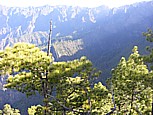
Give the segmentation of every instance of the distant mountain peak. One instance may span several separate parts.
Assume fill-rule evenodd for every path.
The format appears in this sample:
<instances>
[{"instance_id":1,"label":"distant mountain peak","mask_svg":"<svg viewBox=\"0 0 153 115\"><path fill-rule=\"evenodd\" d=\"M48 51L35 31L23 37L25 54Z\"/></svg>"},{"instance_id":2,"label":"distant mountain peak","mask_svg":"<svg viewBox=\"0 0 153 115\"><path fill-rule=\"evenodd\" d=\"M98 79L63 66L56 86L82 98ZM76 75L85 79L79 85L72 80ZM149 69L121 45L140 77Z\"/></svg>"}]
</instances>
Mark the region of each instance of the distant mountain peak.
<instances>
[{"instance_id":1,"label":"distant mountain peak","mask_svg":"<svg viewBox=\"0 0 153 115\"><path fill-rule=\"evenodd\" d=\"M53 22L53 26L54 28L53 33L53 37L60 32L62 36L63 35L71 34L74 31L80 31L84 30L88 31L88 26L93 27L91 26L97 25L103 23L103 24L109 26L107 27L103 27L103 29L107 31L112 28L112 32L116 32L115 27L112 25L122 20L123 20L127 21L122 25L134 24L140 21L138 20L143 20L143 17L151 15L150 14L150 12L146 12L146 10L151 11L152 11L153 1L149 2L143 2L137 3L130 5L126 5L121 7L115 8L111 8L111 9L106 6L101 6L93 8L82 7L74 6L52 6L46 5L42 7L28 7L24 8L16 7L9 7L1 6L0 9L0 20L1 18L0 27L0 41L1 49L3 49L7 46L13 44L13 42L10 43L8 42L13 41L15 42L13 39L16 39L17 43L18 42L16 38L18 38L21 36L32 34L36 32L42 31L47 33L49 30L49 23L52 18ZM115 18L114 17L118 18L118 20L114 19L116 20L116 22L111 20ZM37 35L36 38L37 40Z\"/></svg>"}]
</instances>

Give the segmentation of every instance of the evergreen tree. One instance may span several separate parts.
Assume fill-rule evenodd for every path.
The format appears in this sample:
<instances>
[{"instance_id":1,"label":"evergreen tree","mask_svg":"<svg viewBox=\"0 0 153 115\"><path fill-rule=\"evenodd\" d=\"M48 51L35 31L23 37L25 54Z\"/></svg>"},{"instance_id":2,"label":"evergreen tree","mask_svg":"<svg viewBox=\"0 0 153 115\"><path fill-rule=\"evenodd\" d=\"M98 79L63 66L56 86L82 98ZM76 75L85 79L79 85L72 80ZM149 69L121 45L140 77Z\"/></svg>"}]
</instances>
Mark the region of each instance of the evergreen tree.
<instances>
[{"instance_id":1,"label":"evergreen tree","mask_svg":"<svg viewBox=\"0 0 153 115\"><path fill-rule=\"evenodd\" d=\"M149 53L148 55L143 56L145 62L148 63L151 71L150 74L151 72L151 77L152 78L148 79L148 83L150 84L150 88L151 86L153 90L153 85L152 86L153 82L153 47L149 46L147 46L146 49ZM148 29L148 31L143 33L143 34L148 42L153 42L153 31L150 29ZM153 91L152 92L152 115L153 113Z\"/></svg>"},{"instance_id":2,"label":"evergreen tree","mask_svg":"<svg viewBox=\"0 0 153 115\"><path fill-rule=\"evenodd\" d=\"M44 96L44 106L35 106L28 109L29 114L33 114L34 112L44 114L60 114L58 115L65 114L91 114L97 110L104 114L111 108L111 104L110 95L105 87L100 83L94 85L94 80L98 77L101 72L97 71L96 69L92 67L92 63L84 57L72 61L62 62L53 62L52 55L48 55L42 51L38 48L31 44L22 43L18 43L12 48L7 48L3 51L0 52L0 69L1 75L8 75L7 84L4 86L7 88L14 89L27 94L27 96L33 95L38 92L40 95ZM110 107L106 108L105 102L106 103L109 102Z\"/></svg>"},{"instance_id":3,"label":"evergreen tree","mask_svg":"<svg viewBox=\"0 0 153 115\"><path fill-rule=\"evenodd\" d=\"M129 57L127 61L126 60L123 56L119 63L117 67L112 71L112 76L111 80L112 84L112 89L114 92L115 103L117 107L116 114L131 114L129 115L138 114L151 114L151 96L152 90L147 81L151 78L151 75L150 75L146 65L144 64L143 59L139 54L138 52L138 48L136 46L133 48L133 52Z\"/></svg>"}]
</instances>

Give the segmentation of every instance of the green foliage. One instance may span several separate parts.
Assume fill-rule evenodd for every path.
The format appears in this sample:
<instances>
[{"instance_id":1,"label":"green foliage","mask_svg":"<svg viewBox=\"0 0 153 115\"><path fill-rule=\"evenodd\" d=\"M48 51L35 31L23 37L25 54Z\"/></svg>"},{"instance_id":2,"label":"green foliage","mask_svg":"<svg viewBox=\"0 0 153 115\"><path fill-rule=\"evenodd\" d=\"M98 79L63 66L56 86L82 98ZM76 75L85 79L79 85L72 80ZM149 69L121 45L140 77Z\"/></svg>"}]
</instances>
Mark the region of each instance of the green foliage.
<instances>
[{"instance_id":1,"label":"green foliage","mask_svg":"<svg viewBox=\"0 0 153 115\"><path fill-rule=\"evenodd\" d=\"M56 79L56 81L50 81L52 85L53 84L54 84L54 88L52 89L56 89L55 94L56 92L56 97L53 97L51 94L50 98L52 98L51 104L52 104L49 109L53 111L51 112L55 111L55 114L62 114L63 112L66 112L68 114L77 114L82 113L93 112L94 106L92 108L91 104L94 103L99 103L99 100L94 100L95 96L94 97L93 93L95 89L93 88L91 88L91 84L93 84L93 80L98 77L101 72L99 72L94 68L92 68L92 63L84 57L83 56L80 60L76 60L65 62L54 62L51 67L50 69L52 72L48 75L52 78L55 78L54 80ZM103 89L99 89L99 93L103 96ZM101 105L99 105L100 108L104 107ZM56 112L59 111L60 111L60 112ZM61 112L62 111L63 111L62 113Z\"/></svg>"},{"instance_id":2,"label":"green foliage","mask_svg":"<svg viewBox=\"0 0 153 115\"><path fill-rule=\"evenodd\" d=\"M150 67L152 70L153 68L152 64L153 62L153 48L151 46L147 46L146 49L149 53L148 55L144 56L142 57L144 57L144 61L151 64ZM143 36L145 36L147 41L149 42L153 42L153 31L150 29L148 29L148 31L143 33Z\"/></svg>"},{"instance_id":3,"label":"green foliage","mask_svg":"<svg viewBox=\"0 0 153 115\"><path fill-rule=\"evenodd\" d=\"M119 63L117 67L112 71L112 76L111 80L112 84L112 89L114 92L115 99L115 103L117 106L117 114L151 114L151 93L152 89L149 86L147 81L150 79L150 75L146 65L144 64L143 59L139 54L138 52L138 48L136 46L133 48L133 52L129 57L127 61L126 60L123 56Z\"/></svg>"},{"instance_id":4,"label":"green foliage","mask_svg":"<svg viewBox=\"0 0 153 115\"><path fill-rule=\"evenodd\" d=\"M153 70L153 48L151 46L147 46L146 49L149 53L148 55L143 56L145 62L149 64L150 69ZM153 31L150 29L148 29L148 31L143 33L143 34L146 38L147 41L152 42L153 42ZM152 82L153 84L153 79L152 75L153 71L151 71L151 75L149 80L147 81L149 82L151 83L149 83L152 88L153 88Z\"/></svg>"},{"instance_id":5,"label":"green foliage","mask_svg":"<svg viewBox=\"0 0 153 115\"><path fill-rule=\"evenodd\" d=\"M109 111L110 113L111 108L113 107L112 100L112 96L109 92L107 88L105 86L104 87L100 81L99 83L94 85L94 87L91 92L92 108L92 113L95 114L106 115Z\"/></svg>"},{"instance_id":6,"label":"green foliage","mask_svg":"<svg viewBox=\"0 0 153 115\"><path fill-rule=\"evenodd\" d=\"M153 70L153 47L147 46L146 49L149 53L148 55L143 56L144 58L144 62L145 60L146 64L147 62L151 70ZM152 42L153 42L153 31L150 29L148 29L148 31L143 33L144 37L145 36L147 41ZM150 74L150 79L147 80L148 83L151 88L153 89L153 85L152 86L153 80L153 71L151 71ZM152 115L153 113L153 90L152 91Z\"/></svg>"},{"instance_id":7,"label":"green foliage","mask_svg":"<svg viewBox=\"0 0 153 115\"><path fill-rule=\"evenodd\" d=\"M146 38L147 41L152 42L153 42L153 31L150 29L148 29L146 33L145 31L143 34Z\"/></svg>"},{"instance_id":8,"label":"green foliage","mask_svg":"<svg viewBox=\"0 0 153 115\"><path fill-rule=\"evenodd\" d=\"M10 108L12 107L8 104L5 104L3 110L0 110L0 115L20 115L20 111L18 109Z\"/></svg>"},{"instance_id":9,"label":"green foliage","mask_svg":"<svg viewBox=\"0 0 153 115\"><path fill-rule=\"evenodd\" d=\"M31 106L31 108L28 108L28 114L31 115L42 115L43 113L43 107L40 105L36 105L38 106Z\"/></svg>"},{"instance_id":10,"label":"green foliage","mask_svg":"<svg viewBox=\"0 0 153 115\"><path fill-rule=\"evenodd\" d=\"M46 105L40 106L33 106L30 108L28 110L29 115L38 114L53 114L85 114L94 112L104 114L111 109L111 96L106 88L100 83L94 85L94 81L101 73L101 72L92 67L92 63L84 57L75 60L64 62L53 62L51 55L49 56L44 52L40 51L38 48L31 44L22 43L18 43L12 48L7 48L3 51L0 52L0 67L1 75L8 75L7 84L4 86L7 88L14 89L27 94L27 96L35 94L35 92L39 92L40 95L44 96L44 104Z\"/></svg>"},{"instance_id":11,"label":"green foliage","mask_svg":"<svg viewBox=\"0 0 153 115\"><path fill-rule=\"evenodd\" d=\"M27 94L28 95L32 94L36 91L42 92L41 91L41 83L42 75L44 75L50 64L51 61L52 63L52 58L48 56L47 55L46 53L41 51L33 45L24 43L18 43L12 48L6 48L4 51L0 52L0 58L1 56L0 65L1 75L9 75L7 82L8 82L5 86L5 87L18 90L19 91Z\"/></svg>"}]
</instances>

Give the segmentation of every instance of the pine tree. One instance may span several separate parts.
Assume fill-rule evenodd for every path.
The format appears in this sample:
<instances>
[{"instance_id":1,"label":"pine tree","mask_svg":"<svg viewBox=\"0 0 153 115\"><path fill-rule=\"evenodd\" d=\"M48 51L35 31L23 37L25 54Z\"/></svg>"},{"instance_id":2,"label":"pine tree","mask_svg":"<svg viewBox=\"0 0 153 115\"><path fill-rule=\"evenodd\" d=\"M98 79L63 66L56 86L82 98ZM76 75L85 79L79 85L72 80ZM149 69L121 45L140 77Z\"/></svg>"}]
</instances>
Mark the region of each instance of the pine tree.
<instances>
[{"instance_id":1,"label":"pine tree","mask_svg":"<svg viewBox=\"0 0 153 115\"><path fill-rule=\"evenodd\" d=\"M117 114L131 114L129 115L138 114L151 114L151 96L152 90L147 81L151 78L151 75L150 75L146 65L144 64L143 59L139 54L138 52L138 48L136 46L133 48L133 52L129 57L127 61L126 60L123 56L119 63L117 67L112 71L112 76L111 80L112 84L112 90L114 91L115 103L117 107Z\"/></svg>"},{"instance_id":2,"label":"pine tree","mask_svg":"<svg viewBox=\"0 0 153 115\"><path fill-rule=\"evenodd\" d=\"M109 102L109 105L111 105L110 96L107 89L103 85L99 83L94 85L94 80L102 73L98 71L93 67L91 62L84 57L75 60L64 62L53 62L51 53L49 56L38 48L31 44L22 43L18 43L12 48L7 48L3 51L0 52L0 69L1 75L8 75L7 84L4 84L6 88L14 89L27 94L27 96L33 95L37 92L44 97L44 105L40 107L34 107L28 110L32 112L31 114L36 110L37 113L48 114L90 114L94 111L100 108L100 112L104 111L103 113L107 112L108 108L103 103ZM47 74L47 80L45 79ZM95 93L96 95L92 94Z\"/></svg>"},{"instance_id":3,"label":"pine tree","mask_svg":"<svg viewBox=\"0 0 153 115\"><path fill-rule=\"evenodd\" d=\"M147 46L146 49L149 53L148 55L143 56L145 62L149 64L150 69L153 70L153 48L149 46ZM143 37L144 35L146 39L148 42L153 42L153 31L150 29L148 29L148 31L143 33ZM153 82L153 75L152 77L153 71L149 72L151 73L151 77L148 81L148 82L150 85L150 87L152 87L153 90L153 85L152 86ZM153 91L152 92L152 115L153 113Z\"/></svg>"}]
</instances>

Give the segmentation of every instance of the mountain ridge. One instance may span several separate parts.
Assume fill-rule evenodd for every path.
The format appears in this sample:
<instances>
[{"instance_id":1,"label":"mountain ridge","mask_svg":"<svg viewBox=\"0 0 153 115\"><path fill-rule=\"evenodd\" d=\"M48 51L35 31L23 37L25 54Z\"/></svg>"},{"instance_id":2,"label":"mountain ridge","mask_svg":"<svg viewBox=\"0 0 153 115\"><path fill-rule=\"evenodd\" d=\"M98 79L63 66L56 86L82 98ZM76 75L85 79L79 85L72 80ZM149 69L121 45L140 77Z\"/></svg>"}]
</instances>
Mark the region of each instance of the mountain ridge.
<instances>
[{"instance_id":1,"label":"mountain ridge","mask_svg":"<svg viewBox=\"0 0 153 115\"><path fill-rule=\"evenodd\" d=\"M53 21L53 37L57 36L54 34L57 34L61 32L61 34L66 35L80 29L85 30L87 25L88 27L92 26L100 20L102 21L99 23L108 23L109 28L112 25L106 21L113 16L121 12L125 13L129 13L128 12L131 7L138 7L139 5L148 4L153 4L152 2L141 2L143 3L138 3L117 8L109 9L110 8L104 6L93 8L70 7L64 6L57 6L51 7L53 6L36 7L20 8L16 8L0 7L0 17L2 20L0 24L0 41L1 47L0 49L4 49L6 46L10 46L5 44L8 38L14 38L19 37L25 34L30 34L37 31L48 32L49 30L49 22L51 18ZM138 20L133 20L131 16L127 22L130 23L136 23L137 21ZM69 23L69 28L68 28L63 31L63 27L64 29ZM80 23L81 26L76 25L76 23ZM137 16L138 18L142 18L139 14L139 17ZM107 20L106 17L110 17ZM107 29L107 27L104 28ZM112 30L115 31L115 29Z\"/></svg>"}]
</instances>

